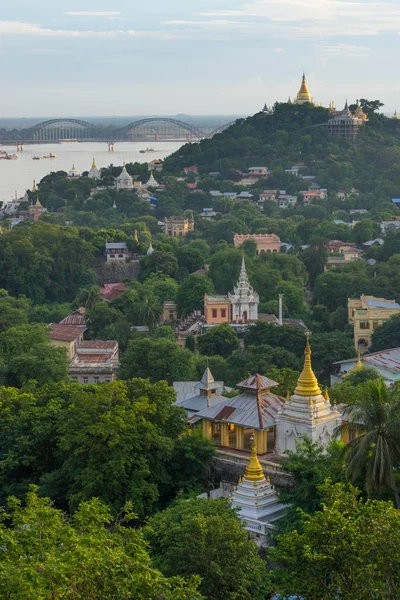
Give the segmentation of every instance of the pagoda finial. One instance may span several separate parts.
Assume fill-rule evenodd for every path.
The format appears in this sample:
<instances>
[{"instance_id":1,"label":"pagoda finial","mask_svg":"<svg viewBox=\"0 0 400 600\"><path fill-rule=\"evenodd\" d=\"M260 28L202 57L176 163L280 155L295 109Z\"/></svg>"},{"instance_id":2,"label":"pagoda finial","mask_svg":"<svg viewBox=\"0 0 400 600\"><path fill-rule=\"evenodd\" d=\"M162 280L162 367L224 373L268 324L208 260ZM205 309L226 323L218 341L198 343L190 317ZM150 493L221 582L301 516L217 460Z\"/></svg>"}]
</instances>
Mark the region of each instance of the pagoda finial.
<instances>
[{"instance_id":1,"label":"pagoda finial","mask_svg":"<svg viewBox=\"0 0 400 600\"><path fill-rule=\"evenodd\" d=\"M92 169L97 169L97 167L96 162L94 157L93 156Z\"/></svg>"},{"instance_id":2,"label":"pagoda finial","mask_svg":"<svg viewBox=\"0 0 400 600\"><path fill-rule=\"evenodd\" d=\"M134 241L137 243L139 243L139 241L137 229L135 229L134 234Z\"/></svg>"},{"instance_id":3,"label":"pagoda finial","mask_svg":"<svg viewBox=\"0 0 400 600\"><path fill-rule=\"evenodd\" d=\"M304 352L305 358L303 370L299 377L295 391L295 395L306 397L309 397L321 395L321 391L319 386L318 381L312 369L311 358L311 349L309 341L310 336L310 332L306 333L307 340L306 347Z\"/></svg>"},{"instance_id":4,"label":"pagoda finial","mask_svg":"<svg viewBox=\"0 0 400 600\"><path fill-rule=\"evenodd\" d=\"M37 195L36 204L35 202L35 207L40 208L42 208L42 206L39 200L39 198Z\"/></svg>"},{"instance_id":5,"label":"pagoda finial","mask_svg":"<svg viewBox=\"0 0 400 600\"><path fill-rule=\"evenodd\" d=\"M361 359L361 353L359 349L358 351L358 358L357 363L354 369L354 370L358 370L362 368L363 368L362 362Z\"/></svg>"},{"instance_id":6,"label":"pagoda finial","mask_svg":"<svg viewBox=\"0 0 400 600\"><path fill-rule=\"evenodd\" d=\"M249 462L246 468L244 478L245 480L254 482L261 481L265 478L264 473L258 458L257 452L257 448L255 439L254 434L251 438L251 457Z\"/></svg>"},{"instance_id":7,"label":"pagoda finial","mask_svg":"<svg viewBox=\"0 0 400 600\"><path fill-rule=\"evenodd\" d=\"M32 192L35 193L37 192L37 188L35 180L33 180L33 183Z\"/></svg>"},{"instance_id":8,"label":"pagoda finial","mask_svg":"<svg viewBox=\"0 0 400 600\"><path fill-rule=\"evenodd\" d=\"M324 395L325 399L325 400L330 401L329 392L328 387L326 387Z\"/></svg>"},{"instance_id":9,"label":"pagoda finial","mask_svg":"<svg viewBox=\"0 0 400 600\"><path fill-rule=\"evenodd\" d=\"M394 113L392 118L396 120L398 119L398 116L397 109L395 109Z\"/></svg>"}]
</instances>

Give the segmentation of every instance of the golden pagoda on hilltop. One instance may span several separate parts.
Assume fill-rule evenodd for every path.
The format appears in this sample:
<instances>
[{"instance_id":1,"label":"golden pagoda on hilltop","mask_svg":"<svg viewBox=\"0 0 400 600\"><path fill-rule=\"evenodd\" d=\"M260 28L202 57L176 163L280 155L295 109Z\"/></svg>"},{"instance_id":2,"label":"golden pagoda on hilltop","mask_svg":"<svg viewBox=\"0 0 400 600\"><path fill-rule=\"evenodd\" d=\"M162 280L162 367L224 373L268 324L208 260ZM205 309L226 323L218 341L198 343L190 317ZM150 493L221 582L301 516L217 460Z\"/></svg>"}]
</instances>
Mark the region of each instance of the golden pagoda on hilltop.
<instances>
[{"instance_id":1,"label":"golden pagoda on hilltop","mask_svg":"<svg viewBox=\"0 0 400 600\"><path fill-rule=\"evenodd\" d=\"M341 417L336 408L331 405L328 394L323 395L312 367L311 356L311 350L308 332L305 353L304 367L300 375L293 395L287 400L283 409L276 417L276 453L281 454L296 449L296 443L302 436L307 436L313 441L318 443L327 444L335 437L335 430L341 422Z\"/></svg>"},{"instance_id":2,"label":"golden pagoda on hilltop","mask_svg":"<svg viewBox=\"0 0 400 600\"><path fill-rule=\"evenodd\" d=\"M398 115L397 110L396 108L392 117L392 119L397 120L398 120Z\"/></svg>"},{"instance_id":3,"label":"golden pagoda on hilltop","mask_svg":"<svg viewBox=\"0 0 400 600\"><path fill-rule=\"evenodd\" d=\"M294 102L294 104L298 104L313 103L313 101L307 85L306 80L305 74L303 71L302 81L301 86Z\"/></svg>"}]
</instances>

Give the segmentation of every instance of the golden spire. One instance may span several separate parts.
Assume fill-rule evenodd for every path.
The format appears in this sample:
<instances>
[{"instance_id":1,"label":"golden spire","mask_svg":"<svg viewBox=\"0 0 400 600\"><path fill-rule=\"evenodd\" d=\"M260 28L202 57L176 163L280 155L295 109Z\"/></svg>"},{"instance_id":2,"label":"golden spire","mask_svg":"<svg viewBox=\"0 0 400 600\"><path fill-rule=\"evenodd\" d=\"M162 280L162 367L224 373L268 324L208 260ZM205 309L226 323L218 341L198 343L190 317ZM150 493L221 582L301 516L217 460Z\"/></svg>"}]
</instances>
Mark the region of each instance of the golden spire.
<instances>
[{"instance_id":1,"label":"golden spire","mask_svg":"<svg viewBox=\"0 0 400 600\"><path fill-rule=\"evenodd\" d=\"M149 249L152 249L153 248L152 243L152 242L150 239L149 245Z\"/></svg>"},{"instance_id":2,"label":"golden spire","mask_svg":"<svg viewBox=\"0 0 400 600\"><path fill-rule=\"evenodd\" d=\"M398 116L396 108L395 110L392 118L396 120L398 119Z\"/></svg>"},{"instance_id":3,"label":"golden spire","mask_svg":"<svg viewBox=\"0 0 400 600\"><path fill-rule=\"evenodd\" d=\"M35 180L33 180L33 183L32 192L35 193L37 192L37 188Z\"/></svg>"},{"instance_id":4,"label":"golden spire","mask_svg":"<svg viewBox=\"0 0 400 600\"><path fill-rule=\"evenodd\" d=\"M40 208L42 208L42 206L39 200L39 197L37 197L37 199L35 203L35 207Z\"/></svg>"},{"instance_id":5,"label":"golden spire","mask_svg":"<svg viewBox=\"0 0 400 600\"><path fill-rule=\"evenodd\" d=\"M302 81L301 86L296 98L295 103L301 104L304 103L312 103L312 100L311 95L308 89L305 76L305 74L303 71Z\"/></svg>"},{"instance_id":6,"label":"golden spire","mask_svg":"<svg viewBox=\"0 0 400 600\"><path fill-rule=\"evenodd\" d=\"M255 439L252 435L251 454L252 454L249 462L246 468L244 478L245 480L254 482L261 481L265 478L264 473L258 458Z\"/></svg>"},{"instance_id":7,"label":"golden spire","mask_svg":"<svg viewBox=\"0 0 400 600\"><path fill-rule=\"evenodd\" d=\"M326 387L324 396L325 398L325 400L330 401L329 393L328 388L329 387Z\"/></svg>"},{"instance_id":8,"label":"golden spire","mask_svg":"<svg viewBox=\"0 0 400 600\"><path fill-rule=\"evenodd\" d=\"M304 368L298 380L296 388L294 393L299 396L308 397L321 395L321 391L316 377L312 369L311 358L311 350L309 342L309 333L307 333L307 342L304 354L305 354Z\"/></svg>"},{"instance_id":9,"label":"golden spire","mask_svg":"<svg viewBox=\"0 0 400 600\"><path fill-rule=\"evenodd\" d=\"M137 243L139 243L138 233L136 229L135 228L134 237L134 241Z\"/></svg>"},{"instance_id":10,"label":"golden spire","mask_svg":"<svg viewBox=\"0 0 400 600\"><path fill-rule=\"evenodd\" d=\"M363 367L361 359L361 353L359 349L358 351L358 358L357 363L354 369L352 370L358 370Z\"/></svg>"},{"instance_id":11,"label":"golden spire","mask_svg":"<svg viewBox=\"0 0 400 600\"><path fill-rule=\"evenodd\" d=\"M95 159L93 156L92 169L97 169L97 165L96 164Z\"/></svg>"}]
</instances>

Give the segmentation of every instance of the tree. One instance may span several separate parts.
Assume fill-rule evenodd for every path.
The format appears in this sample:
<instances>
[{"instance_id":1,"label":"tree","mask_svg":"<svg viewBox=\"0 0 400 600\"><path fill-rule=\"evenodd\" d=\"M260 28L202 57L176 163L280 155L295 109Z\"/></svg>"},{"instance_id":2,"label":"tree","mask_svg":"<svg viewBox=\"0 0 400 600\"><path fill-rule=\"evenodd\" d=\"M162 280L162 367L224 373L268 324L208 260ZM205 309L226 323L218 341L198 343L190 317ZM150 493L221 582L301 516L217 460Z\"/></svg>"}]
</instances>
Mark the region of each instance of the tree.
<instances>
[{"instance_id":1,"label":"tree","mask_svg":"<svg viewBox=\"0 0 400 600\"><path fill-rule=\"evenodd\" d=\"M357 497L359 493L354 487L327 483L322 486L321 493L324 497L324 509L312 515L301 513L301 531L291 531L278 537L277 546L270 553L268 559L278 566L273 574L275 586L284 598L295 593L298 597L318 600L333 599L359 600L361 598L398 598L400 593L400 555L399 551L400 535L400 511L396 510L390 502L376 501L364 502Z\"/></svg>"},{"instance_id":2,"label":"tree","mask_svg":"<svg viewBox=\"0 0 400 600\"><path fill-rule=\"evenodd\" d=\"M242 249L245 254L249 257L251 258L255 258L257 254L257 244L255 240L250 238L245 240L242 245Z\"/></svg>"},{"instance_id":3,"label":"tree","mask_svg":"<svg viewBox=\"0 0 400 600\"><path fill-rule=\"evenodd\" d=\"M398 389L389 390L384 381L382 379L375 381L368 381L363 384L363 393L353 404L348 406L346 412L347 419L341 424L341 432L346 433L353 432L357 436L349 442L346 449L347 473L354 481L360 477L365 478L365 486L369 496L374 492L380 496L385 489L392 489L398 509L400 506L400 500L395 479L395 467L399 465L400 451L400 405Z\"/></svg>"},{"instance_id":4,"label":"tree","mask_svg":"<svg viewBox=\"0 0 400 600\"><path fill-rule=\"evenodd\" d=\"M191 273L201 268L204 264L204 259L203 255L200 250L194 247L182 246L184 247L179 248L177 255L179 266L184 269Z\"/></svg>"},{"instance_id":5,"label":"tree","mask_svg":"<svg viewBox=\"0 0 400 600\"><path fill-rule=\"evenodd\" d=\"M314 442L306 436L296 443L296 451L288 451L288 460L282 463L283 469L293 477L294 485L289 489L282 488L279 495L280 501L289 507L283 520L278 525L279 531L287 531L299 527L301 522L301 514L298 509L309 514L321 510L323 501L323 491L320 486L329 478L334 483L344 482L345 476L342 454L343 444L335 441L328 446Z\"/></svg>"},{"instance_id":6,"label":"tree","mask_svg":"<svg viewBox=\"0 0 400 600\"><path fill-rule=\"evenodd\" d=\"M151 381L156 382L160 380L166 380L170 383L177 381L193 380L195 373L195 359L193 354L189 350L182 348L174 341L167 339L138 338L129 342L127 350L122 357L119 377L123 379L129 379L132 377L137 377L150 378Z\"/></svg>"},{"instance_id":7,"label":"tree","mask_svg":"<svg viewBox=\"0 0 400 600\"><path fill-rule=\"evenodd\" d=\"M214 284L216 290L220 293L225 294L233 290L233 288L239 277L241 261L242 258L240 249L234 249L231 248L217 252L211 257L209 271L209 275Z\"/></svg>"},{"instance_id":8,"label":"tree","mask_svg":"<svg viewBox=\"0 0 400 600\"><path fill-rule=\"evenodd\" d=\"M158 324L160 320L163 313L163 309L161 305L157 299L152 296L148 296L144 298L144 299L140 308L139 316L142 324L148 326L150 334Z\"/></svg>"},{"instance_id":9,"label":"tree","mask_svg":"<svg viewBox=\"0 0 400 600\"><path fill-rule=\"evenodd\" d=\"M65 514L54 508L48 498L38 498L37 489L33 486L27 495L25 508L15 497L8 500L8 510L2 512L0 526L0 542L3 549L0 561L0 595L4 598L19 600L32 598L69 600L73 598L77 600L113 600L117 598L134 598L138 600L151 600L155 598L191 600L200 600L202 596L196 590L198 582L195 577L186 581L176 577L168 579L152 567L142 532L131 526L135 519L131 504L127 503L118 520L114 520L108 507L95 498L81 504L73 517L68 519Z\"/></svg>"},{"instance_id":10,"label":"tree","mask_svg":"<svg viewBox=\"0 0 400 600\"><path fill-rule=\"evenodd\" d=\"M2 376L4 385L20 387L31 379L35 379L40 386L49 383L65 379L67 375L67 357L64 347L55 347L50 344L46 328L41 325L35 324L33 325L20 325L12 327L0 334L0 355L3 361Z\"/></svg>"},{"instance_id":11,"label":"tree","mask_svg":"<svg viewBox=\"0 0 400 600\"><path fill-rule=\"evenodd\" d=\"M93 309L95 305L100 303L102 301L99 288L96 286L89 286L91 287L80 289L78 292L77 298L75 299L75 303L79 306L83 306L87 310Z\"/></svg>"},{"instance_id":12,"label":"tree","mask_svg":"<svg viewBox=\"0 0 400 600\"><path fill-rule=\"evenodd\" d=\"M190 314L195 310L203 311L205 294L212 294L214 291L214 286L212 280L206 276L198 274L190 274L182 283L177 294L177 310L179 316L186 316Z\"/></svg>"},{"instance_id":13,"label":"tree","mask_svg":"<svg viewBox=\"0 0 400 600\"><path fill-rule=\"evenodd\" d=\"M210 600L237 600L260 600L265 597L265 565L258 555L256 543L250 540L235 512L226 500L220 499L212 501L201 499L179 500L165 510L153 516L145 530L145 534L150 544L150 551L154 564L166 577L170 574L185 576L198 575L202 578L200 590Z\"/></svg>"},{"instance_id":14,"label":"tree","mask_svg":"<svg viewBox=\"0 0 400 600\"><path fill-rule=\"evenodd\" d=\"M237 335L230 325L226 323L224 323L211 328L203 335L199 337L198 341L199 353L212 356L217 355L227 358L235 351L239 349L239 341Z\"/></svg>"},{"instance_id":15,"label":"tree","mask_svg":"<svg viewBox=\"0 0 400 600\"><path fill-rule=\"evenodd\" d=\"M372 339L371 352L375 352L394 348L400 346L400 315L394 315L372 332Z\"/></svg>"},{"instance_id":16,"label":"tree","mask_svg":"<svg viewBox=\"0 0 400 600\"><path fill-rule=\"evenodd\" d=\"M335 331L334 332L324 333L315 333L312 337L313 367L314 366L316 372L326 372L331 364L338 360L342 360L354 357L356 353L353 339L350 334L350 333Z\"/></svg>"},{"instance_id":17,"label":"tree","mask_svg":"<svg viewBox=\"0 0 400 600\"><path fill-rule=\"evenodd\" d=\"M145 256L141 260L141 265L143 270L141 276L141 280L143 281L153 273L159 273L172 278L176 276L178 271L178 261L172 253L168 252L161 252L156 250L150 255Z\"/></svg>"}]
</instances>

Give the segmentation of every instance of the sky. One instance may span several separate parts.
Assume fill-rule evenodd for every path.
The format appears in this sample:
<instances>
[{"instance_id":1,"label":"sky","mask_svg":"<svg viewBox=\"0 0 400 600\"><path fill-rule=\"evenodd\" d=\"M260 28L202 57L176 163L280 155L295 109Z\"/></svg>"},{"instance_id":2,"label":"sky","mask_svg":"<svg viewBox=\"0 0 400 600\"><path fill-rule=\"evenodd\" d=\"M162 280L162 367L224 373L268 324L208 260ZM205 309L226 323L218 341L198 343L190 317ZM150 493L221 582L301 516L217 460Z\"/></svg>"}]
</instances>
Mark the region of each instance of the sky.
<instances>
[{"instance_id":1,"label":"sky","mask_svg":"<svg viewBox=\"0 0 400 600\"><path fill-rule=\"evenodd\" d=\"M347 97L351 102L358 98L378 99L385 103L384 112L391 113L396 108L400 111L399 45L400 39L400 0L147 0L6 0L0 0L1 117L210 114L238 115L255 114L265 103L269 105L296 95L304 68L311 94L317 102L327 106L331 99L341 108Z\"/></svg>"}]
</instances>

